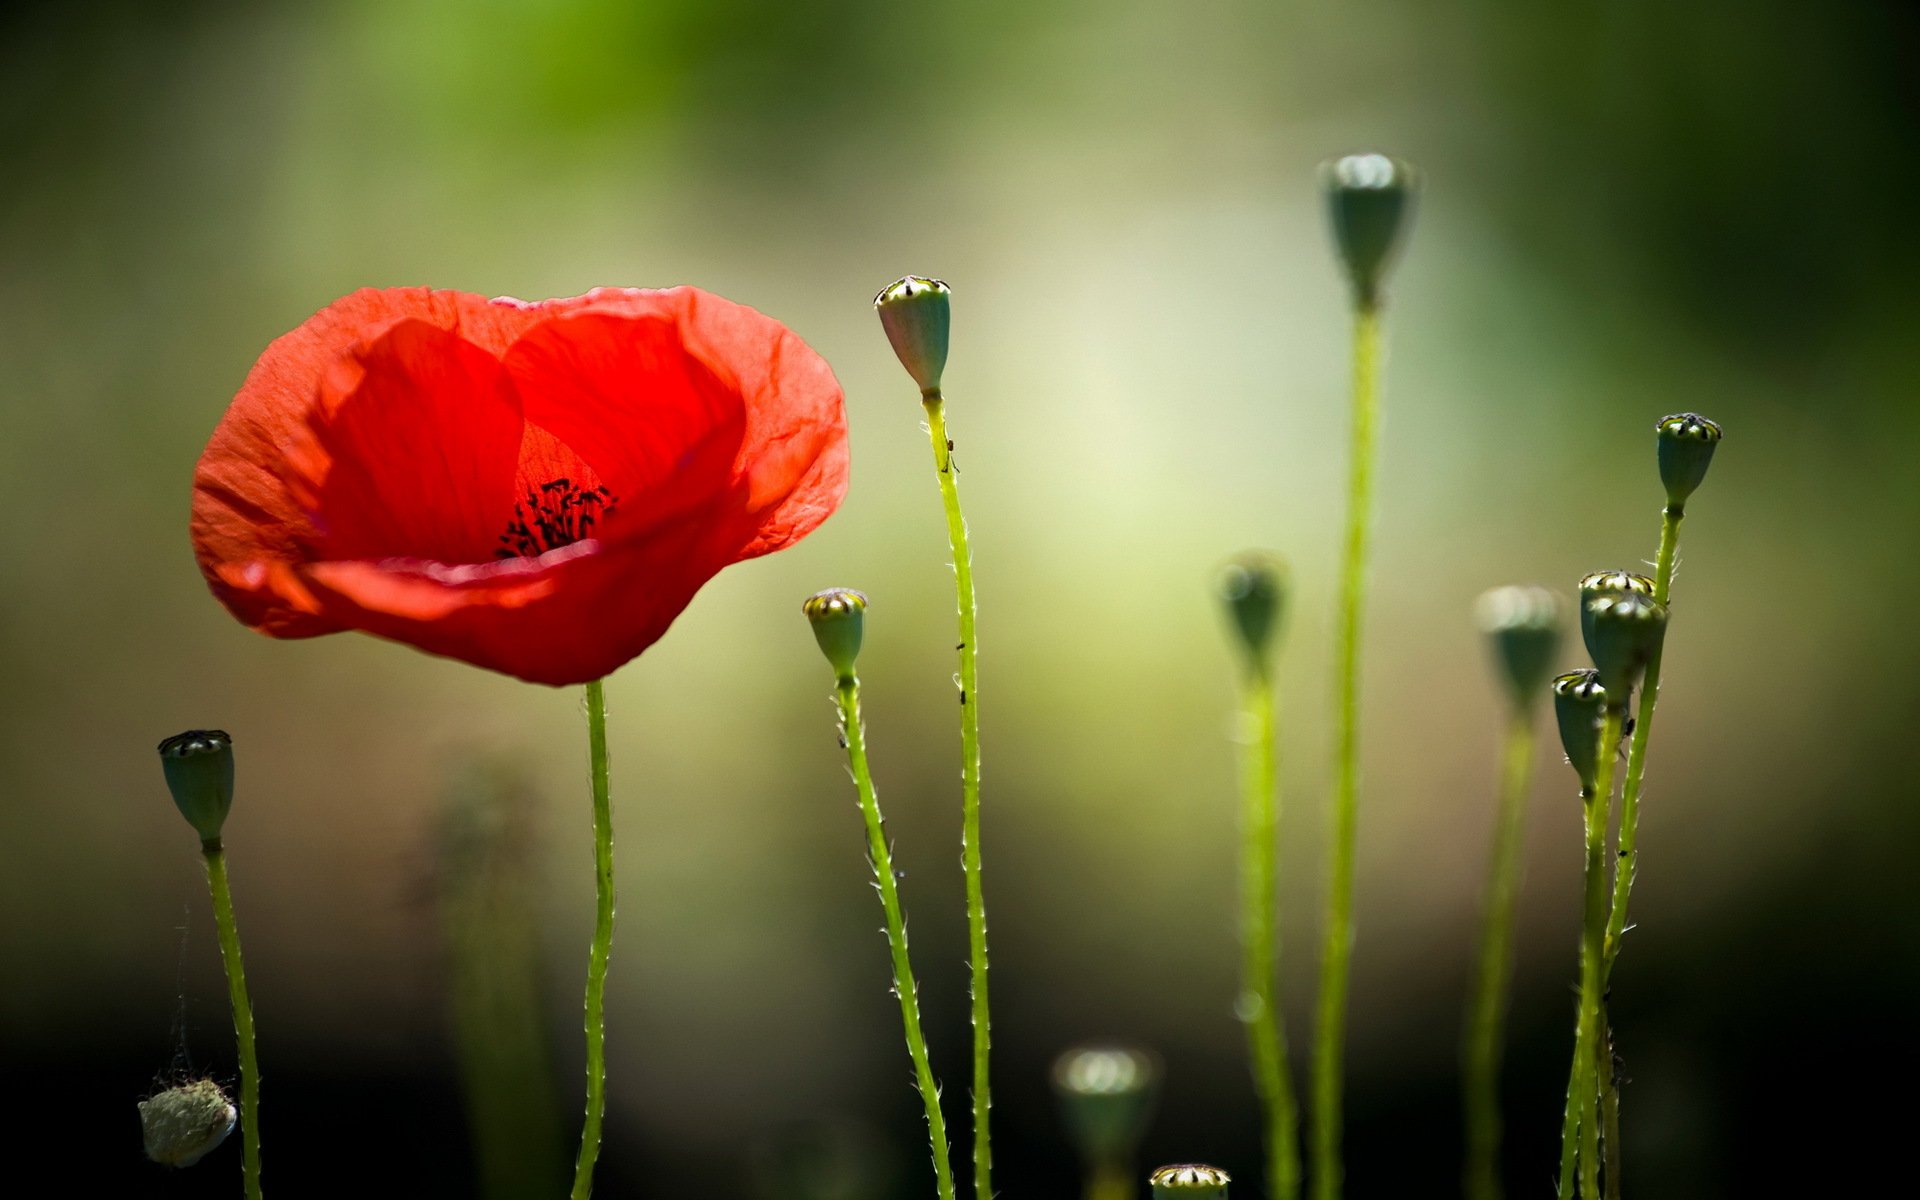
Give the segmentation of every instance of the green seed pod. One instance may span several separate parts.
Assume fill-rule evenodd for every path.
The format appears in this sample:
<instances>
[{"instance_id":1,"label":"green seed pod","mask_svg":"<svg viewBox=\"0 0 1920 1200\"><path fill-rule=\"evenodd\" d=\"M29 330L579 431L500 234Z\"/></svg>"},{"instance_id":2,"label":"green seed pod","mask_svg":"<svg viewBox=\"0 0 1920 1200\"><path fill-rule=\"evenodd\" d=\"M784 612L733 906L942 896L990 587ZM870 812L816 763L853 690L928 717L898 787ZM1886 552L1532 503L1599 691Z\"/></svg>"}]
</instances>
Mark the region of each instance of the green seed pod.
<instances>
[{"instance_id":1,"label":"green seed pod","mask_svg":"<svg viewBox=\"0 0 1920 1200\"><path fill-rule=\"evenodd\" d=\"M1682 509L1686 501L1704 479L1722 435L1721 427L1716 423L1695 413L1682 413L1664 417L1657 426L1657 456L1659 472L1671 506L1676 511Z\"/></svg>"},{"instance_id":2,"label":"green seed pod","mask_svg":"<svg viewBox=\"0 0 1920 1200\"><path fill-rule=\"evenodd\" d=\"M1181 1164L1161 1167L1150 1175L1150 1183L1153 1200L1226 1200L1230 1179L1228 1173L1218 1168L1200 1164Z\"/></svg>"},{"instance_id":3,"label":"green seed pod","mask_svg":"<svg viewBox=\"0 0 1920 1200\"><path fill-rule=\"evenodd\" d=\"M238 1113L220 1087L211 1079L205 1079L168 1089L138 1104L146 1155L155 1162L172 1167L189 1167L221 1144L234 1128Z\"/></svg>"},{"instance_id":4,"label":"green seed pod","mask_svg":"<svg viewBox=\"0 0 1920 1200\"><path fill-rule=\"evenodd\" d=\"M1219 576L1217 590L1226 612L1234 639L1251 674L1263 677L1269 669L1273 645L1283 624L1288 596L1288 575L1284 561L1275 555L1258 551L1243 552L1225 565Z\"/></svg>"},{"instance_id":5,"label":"green seed pod","mask_svg":"<svg viewBox=\"0 0 1920 1200\"><path fill-rule=\"evenodd\" d=\"M1597 745L1600 724L1608 697L1596 670L1586 668L1559 675L1552 681L1555 715L1562 743L1568 762L1576 770L1583 794L1592 794L1597 782Z\"/></svg>"},{"instance_id":6,"label":"green seed pod","mask_svg":"<svg viewBox=\"0 0 1920 1200\"><path fill-rule=\"evenodd\" d=\"M1145 1132L1156 1096L1160 1068L1155 1057L1146 1051L1118 1046L1090 1046L1071 1048L1056 1059L1051 1076L1065 1122L1076 1148L1088 1163L1098 1166L1115 1166L1131 1158Z\"/></svg>"},{"instance_id":7,"label":"green seed pod","mask_svg":"<svg viewBox=\"0 0 1920 1200\"><path fill-rule=\"evenodd\" d=\"M803 604L803 611L811 625L820 648L841 681L853 680L855 673L855 664L862 645L864 617L869 602L863 593L847 588L829 588L809 597Z\"/></svg>"},{"instance_id":8,"label":"green seed pod","mask_svg":"<svg viewBox=\"0 0 1920 1200\"><path fill-rule=\"evenodd\" d=\"M235 778L235 768L230 736L222 730L191 730L165 739L158 747L167 784L178 809L206 843L218 842L231 805Z\"/></svg>"},{"instance_id":9,"label":"green seed pod","mask_svg":"<svg viewBox=\"0 0 1920 1200\"><path fill-rule=\"evenodd\" d=\"M1647 576L1623 570L1612 570L1591 573L1581 579L1578 586L1581 631L1584 643L1591 647L1593 637L1588 602L1598 596L1611 593L1634 592L1651 597L1654 592L1654 582Z\"/></svg>"},{"instance_id":10,"label":"green seed pod","mask_svg":"<svg viewBox=\"0 0 1920 1200\"><path fill-rule=\"evenodd\" d=\"M1484 592L1476 603L1475 612L1480 629L1488 638L1499 672L1517 712L1529 711L1549 676L1561 642L1564 607L1558 594L1538 586L1505 586Z\"/></svg>"},{"instance_id":11,"label":"green seed pod","mask_svg":"<svg viewBox=\"0 0 1920 1200\"><path fill-rule=\"evenodd\" d=\"M925 396L938 394L948 355L950 318L950 289L944 281L907 275L879 292L873 301L894 352Z\"/></svg>"},{"instance_id":12,"label":"green seed pod","mask_svg":"<svg viewBox=\"0 0 1920 1200\"><path fill-rule=\"evenodd\" d=\"M1587 639L1587 649L1613 704L1622 709L1653 654L1659 650L1668 619L1666 608L1644 593L1631 591L1598 594L1586 602L1587 626L1591 631Z\"/></svg>"},{"instance_id":13,"label":"green seed pod","mask_svg":"<svg viewBox=\"0 0 1920 1200\"><path fill-rule=\"evenodd\" d=\"M1380 287L1410 221L1419 177L1410 165L1377 153L1351 155L1328 162L1322 170L1335 243L1353 286L1356 306L1370 310L1379 303Z\"/></svg>"}]
</instances>

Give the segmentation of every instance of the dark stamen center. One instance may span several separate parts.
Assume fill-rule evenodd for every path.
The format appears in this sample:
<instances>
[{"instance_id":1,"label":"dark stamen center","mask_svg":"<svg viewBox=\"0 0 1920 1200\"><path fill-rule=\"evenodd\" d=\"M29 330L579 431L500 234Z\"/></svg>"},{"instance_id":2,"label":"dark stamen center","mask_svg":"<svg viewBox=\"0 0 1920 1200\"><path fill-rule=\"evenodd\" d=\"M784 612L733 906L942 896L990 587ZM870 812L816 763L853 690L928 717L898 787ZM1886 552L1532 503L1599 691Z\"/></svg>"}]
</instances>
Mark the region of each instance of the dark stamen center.
<instances>
[{"instance_id":1,"label":"dark stamen center","mask_svg":"<svg viewBox=\"0 0 1920 1200\"><path fill-rule=\"evenodd\" d=\"M591 537L594 526L614 510L618 500L607 487L582 488L563 477L529 488L523 498L516 502L514 514L500 538L495 558L532 557Z\"/></svg>"}]
</instances>

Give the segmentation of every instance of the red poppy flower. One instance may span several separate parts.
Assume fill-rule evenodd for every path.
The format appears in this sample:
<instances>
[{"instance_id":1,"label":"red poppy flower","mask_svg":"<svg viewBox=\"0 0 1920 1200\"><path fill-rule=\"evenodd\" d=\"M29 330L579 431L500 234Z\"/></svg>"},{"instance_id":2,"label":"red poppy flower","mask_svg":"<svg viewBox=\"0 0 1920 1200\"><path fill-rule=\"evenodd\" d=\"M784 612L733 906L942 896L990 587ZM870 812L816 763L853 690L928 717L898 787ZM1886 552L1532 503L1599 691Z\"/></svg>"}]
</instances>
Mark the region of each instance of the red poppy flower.
<instances>
[{"instance_id":1,"label":"red poppy flower","mask_svg":"<svg viewBox=\"0 0 1920 1200\"><path fill-rule=\"evenodd\" d=\"M652 645L708 579L729 564L789 546L810 532L839 505L849 466L842 393L827 364L789 329L757 312L696 289L600 289L583 296L532 303L416 288L360 291L337 301L267 347L212 436L195 473L191 528L197 559L215 595L245 624L276 637L304 637L355 628L536 682L560 685L598 679Z\"/></svg>"}]
</instances>

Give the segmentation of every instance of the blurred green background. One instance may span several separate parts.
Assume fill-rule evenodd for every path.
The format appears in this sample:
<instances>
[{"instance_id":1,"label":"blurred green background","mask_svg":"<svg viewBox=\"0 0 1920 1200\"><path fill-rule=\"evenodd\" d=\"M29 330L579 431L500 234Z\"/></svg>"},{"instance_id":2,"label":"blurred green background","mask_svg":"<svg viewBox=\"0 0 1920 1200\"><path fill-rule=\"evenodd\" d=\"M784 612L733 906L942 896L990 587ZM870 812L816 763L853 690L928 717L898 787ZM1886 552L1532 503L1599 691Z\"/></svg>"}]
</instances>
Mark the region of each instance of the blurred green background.
<instances>
[{"instance_id":1,"label":"blurred green background","mask_svg":"<svg viewBox=\"0 0 1920 1200\"><path fill-rule=\"evenodd\" d=\"M553 1052L498 1056L531 1085L527 1145L570 1146L577 1120L580 975L592 916L580 697L532 687L356 635L278 643L242 630L204 591L185 538L192 462L266 341L356 286L421 284L538 298L604 285L700 284L786 321L833 363L849 394L855 481L841 513L801 547L717 578L659 646L611 679L621 914L611 992L612 1118L601 1195L663 1194L649 1176L702 1176L701 1195L926 1195L923 1142L828 692L798 601L830 583L872 594L863 675L879 783L899 849L936 1061L963 1129L966 1030L949 562L916 402L867 305L903 271L942 275L957 295L949 398L980 577L1000 1190L1010 1198L1071 1195L1075 1176L1044 1079L1057 1049L1096 1035L1156 1046L1169 1074L1148 1158L1217 1161L1258 1194L1255 1113L1232 1012L1235 812L1229 665L1208 588L1216 564L1247 544L1287 553L1298 584L1284 677L1286 976L1295 1048L1306 1044L1327 780L1330 612L1345 462L1345 323L1313 175L1328 155L1378 147L1420 164L1429 188L1394 293L1369 646L1349 1140L1350 1195L1444 1194L1456 1185L1456 1038L1492 808L1498 704L1468 612L1478 591L1650 559L1658 530L1653 421L1691 407L1722 421L1728 438L1687 522L1629 947L1615 979L1629 1190L1642 1197L1759 1194L1816 1169L1832 1184L1894 1152L1903 1105L1874 1092L1915 1069L1920 826L1912 779L1920 371L1913 7L1785 3L1143 3L372 0L332 4L27 4L0 15L0 762L0 1072L29 1112L11 1157L75 1173L62 1194L233 1195L238 1142L179 1175L140 1160L133 1102L186 1066L231 1076L232 1039L195 846L163 792L153 743L196 724L234 732L242 782L227 840L263 1041L267 1183L277 1195L475 1195L476 1139L460 1101L456 1047L530 1012ZM1579 841L1571 775L1543 751L1531 826L1508 1075L1510 1181L1546 1193L1572 1010ZM816 1192L769 1181L765 1163L818 1152L871 1165ZM489 1017L455 1001L476 970L509 996Z\"/></svg>"}]
</instances>

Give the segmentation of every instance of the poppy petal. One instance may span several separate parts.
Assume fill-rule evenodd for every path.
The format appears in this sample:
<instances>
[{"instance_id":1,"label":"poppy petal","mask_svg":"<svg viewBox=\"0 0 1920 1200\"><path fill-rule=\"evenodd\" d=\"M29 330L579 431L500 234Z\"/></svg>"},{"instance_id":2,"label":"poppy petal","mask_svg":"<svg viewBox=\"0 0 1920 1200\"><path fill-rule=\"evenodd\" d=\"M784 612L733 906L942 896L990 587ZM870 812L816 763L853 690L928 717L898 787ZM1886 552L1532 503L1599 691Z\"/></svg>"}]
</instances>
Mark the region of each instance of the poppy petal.
<instances>
[{"instance_id":1,"label":"poppy petal","mask_svg":"<svg viewBox=\"0 0 1920 1200\"><path fill-rule=\"evenodd\" d=\"M196 472L192 529L197 557L213 591L243 622L279 637L355 628L540 683L563 684L598 679L653 644L706 580L728 564L791 544L818 525L845 494L848 461L842 394L827 365L790 330L752 310L689 287L660 291L604 289L573 298L532 303L418 289L356 292L270 345L212 437Z\"/></svg>"}]
</instances>

